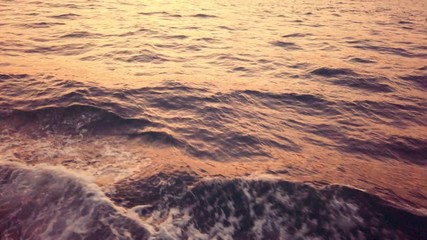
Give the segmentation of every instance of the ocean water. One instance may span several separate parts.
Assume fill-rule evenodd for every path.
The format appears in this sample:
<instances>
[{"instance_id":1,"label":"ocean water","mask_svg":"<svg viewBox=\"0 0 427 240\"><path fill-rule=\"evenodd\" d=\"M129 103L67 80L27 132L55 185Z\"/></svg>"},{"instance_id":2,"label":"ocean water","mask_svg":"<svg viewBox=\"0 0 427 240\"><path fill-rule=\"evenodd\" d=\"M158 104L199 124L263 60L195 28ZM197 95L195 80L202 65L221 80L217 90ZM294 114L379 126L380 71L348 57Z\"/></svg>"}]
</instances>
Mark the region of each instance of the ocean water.
<instances>
[{"instance_id":1,"label":"ocean water","mask_svg":"<svg viewBox=\"0 0 427 240\"><path fill-rule=\"evenodd\" d=\"M0 0L0 239L258 239L427 239L427 37L427 1L397 0L152 0L56 1Z\"/></svg>"}]
</instances>

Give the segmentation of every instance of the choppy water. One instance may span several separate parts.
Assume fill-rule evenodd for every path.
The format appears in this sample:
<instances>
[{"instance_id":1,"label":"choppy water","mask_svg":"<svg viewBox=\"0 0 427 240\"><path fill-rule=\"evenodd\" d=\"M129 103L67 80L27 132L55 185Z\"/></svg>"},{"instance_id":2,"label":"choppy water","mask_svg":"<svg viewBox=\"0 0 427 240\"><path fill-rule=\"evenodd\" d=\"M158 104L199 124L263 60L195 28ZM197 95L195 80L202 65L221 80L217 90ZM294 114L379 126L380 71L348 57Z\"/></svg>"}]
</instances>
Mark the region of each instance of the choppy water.
<instances>
[{"instance_id":1,"label":"choppy water","mask_svg":"<svg viewBox=\"0 0 427 240\"><path fill-rule=\"evenodd\" d=\"M352 239L426 239L427 208L427 3L423 1L349 1L206 0L146 1L141 0L103 1L3 1L0 7L0 239Z\"/></svg>"}]
</instances>

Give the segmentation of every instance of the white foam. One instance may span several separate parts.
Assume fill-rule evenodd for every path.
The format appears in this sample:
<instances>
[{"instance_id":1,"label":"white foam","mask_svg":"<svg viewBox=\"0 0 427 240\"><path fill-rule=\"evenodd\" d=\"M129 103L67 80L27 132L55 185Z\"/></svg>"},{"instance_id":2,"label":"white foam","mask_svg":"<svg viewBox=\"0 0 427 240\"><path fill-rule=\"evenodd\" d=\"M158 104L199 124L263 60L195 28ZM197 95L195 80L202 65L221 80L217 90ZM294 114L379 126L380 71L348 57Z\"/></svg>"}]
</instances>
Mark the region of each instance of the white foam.
<instances>
[{"instance_id":1,"label":"white foam","mask_svg":"<svg viewBox=\"0 0 427 240\"><path fill-rule=\"evenodd\" d=\"M135 214L113 204L87 175L69 171L63 167L43 166L28 167L21 164L7 164L3 162L0 165L0 177L4 179L4 184L0 185L1 192L0 197L0 207L5 215L0 220L0 227L11 222L16 222L15 227L21 230L23 238L30 239L36 234L38 239L73 239L78 235L83 237L93 235L95 231L101 228L105 236L115 237L136 235L147 236L148 234L142 223ZM7 228L3 231L13 230Z\"/></svg>"}]
</instances>

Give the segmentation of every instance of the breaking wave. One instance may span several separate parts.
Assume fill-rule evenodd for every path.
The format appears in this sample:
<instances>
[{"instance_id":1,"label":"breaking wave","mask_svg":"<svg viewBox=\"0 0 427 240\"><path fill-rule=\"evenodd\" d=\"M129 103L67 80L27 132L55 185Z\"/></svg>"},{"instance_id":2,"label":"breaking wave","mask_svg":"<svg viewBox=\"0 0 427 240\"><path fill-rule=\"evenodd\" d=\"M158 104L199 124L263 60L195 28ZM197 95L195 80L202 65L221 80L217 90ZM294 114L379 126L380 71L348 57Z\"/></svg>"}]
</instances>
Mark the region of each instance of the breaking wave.
<instances>
[{"instance_id":1,"label":"breaking wave","mask_svg":"<svg viewBox=\"0 0 427 240\"><path fill-rule=\"evenodd\" d=\"M328 186L321 188L316 188L306 184L275 180L252 180L246 179L200 181L196 177L180 172L177 177L159 174L146 179L141 179L134 181L124 181L118 184L111 198L120 204L131 208L150 224L156 225L154 235L160 239L340 239L344 238L365 239L421 239L427 232L422 226L427 223L427 217L418 216L391 206L379 198L357 189L343 186Z\"/></svg>"},{"instance_id":2,"label":"breaking wave","mask_svg":"<svg viewBox=\"0 0 427 240\"><path fill-rule=\"evenodd\" d=\"M148 239L151 235L151 239L286 239L290 238L313 239L338 239L350 237L357 239L422 239L427 233L424 227L427 222L427 217L419 216L395 207L375 196L354 188L335 185L316 187L306 184L270 179L221 179L203 180L188 173L156 174L147 178L122 180L108 194L113 203L91 182L64 169L46 166L26 167L15 164L1 163L0 168L0 225L1 239Z\"/></svg>"},{"instance_id":3,"label":"breaking wave","mask_svg":"<svg viewBox=\"0 0 427 240\"><path fill-rule=\"evenodd\" d=\"M35 167L31 168L13 164L13 165L1 163L0 171L0 240L19 239L39 240L48 239L148 239L149 233L135 215L131 214L125 210L116 206L94 185L61 169L49 167Z\"/></svg>"}]
</instances>

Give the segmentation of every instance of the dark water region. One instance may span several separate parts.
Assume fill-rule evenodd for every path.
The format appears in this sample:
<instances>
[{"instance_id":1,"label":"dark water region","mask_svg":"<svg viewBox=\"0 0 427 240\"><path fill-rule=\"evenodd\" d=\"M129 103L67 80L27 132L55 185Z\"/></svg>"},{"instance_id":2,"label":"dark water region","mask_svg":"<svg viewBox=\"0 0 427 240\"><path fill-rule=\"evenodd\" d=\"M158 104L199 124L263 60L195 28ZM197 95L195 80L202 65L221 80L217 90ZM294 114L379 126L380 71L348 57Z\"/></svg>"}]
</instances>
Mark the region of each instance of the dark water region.
<instances>
[{"instance_id":1,"label":"dark water region","mask_svg":"<svg viewBox=\"0 0 427 240\"><path fill-rule=\"evenodd\" d=\"M0 1L0 239L338 239L427 239L427 94L427 39L426 2L409 0L319 1L306 0L166 1L55 1Z\"/></svg>"}]
</instances>

